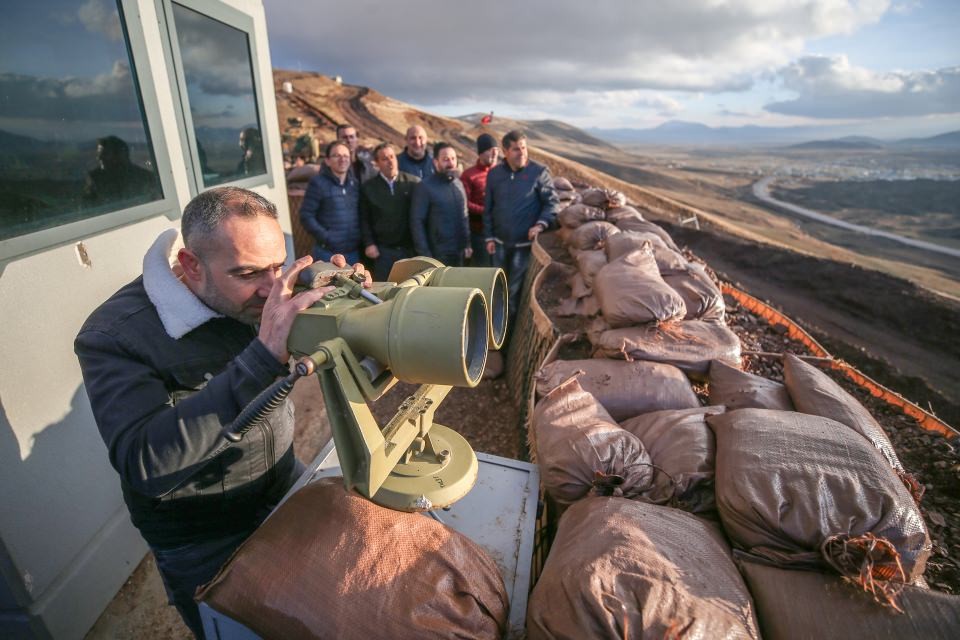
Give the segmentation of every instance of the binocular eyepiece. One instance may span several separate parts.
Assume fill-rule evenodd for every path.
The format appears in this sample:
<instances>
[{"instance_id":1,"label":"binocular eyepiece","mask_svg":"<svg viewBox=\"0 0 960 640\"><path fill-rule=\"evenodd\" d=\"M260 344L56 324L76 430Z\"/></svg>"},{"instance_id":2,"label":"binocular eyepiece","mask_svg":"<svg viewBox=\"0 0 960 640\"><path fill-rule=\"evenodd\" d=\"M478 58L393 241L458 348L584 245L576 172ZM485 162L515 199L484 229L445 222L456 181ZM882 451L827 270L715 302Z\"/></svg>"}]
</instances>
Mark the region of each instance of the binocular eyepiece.
<instances>
[{"instance_id":1,"label":"binocular eyepiece","mask_svg":"<svg viewBox=\"0 0 960 640\"><path fill-rule=\"evenodd\" d=\"M362 286L355 282L344 282L341 274L330 277L332 265L315 265L305 277L313 287L331 284L338 287L314 306L298 314L288 341L290 352L300 355L309 355L317 351L324 341L342 337L358 360L369 356L381 363L401 382L472 387L480 382L486 362L488 348L499 349L504 343L508 313L506 277L500 268L451 268L427 257L397 261L390 275L391 282L375 284L366 297L376 296L383 304L374 304L361 297Z\"/></svg>"}]
</instances>

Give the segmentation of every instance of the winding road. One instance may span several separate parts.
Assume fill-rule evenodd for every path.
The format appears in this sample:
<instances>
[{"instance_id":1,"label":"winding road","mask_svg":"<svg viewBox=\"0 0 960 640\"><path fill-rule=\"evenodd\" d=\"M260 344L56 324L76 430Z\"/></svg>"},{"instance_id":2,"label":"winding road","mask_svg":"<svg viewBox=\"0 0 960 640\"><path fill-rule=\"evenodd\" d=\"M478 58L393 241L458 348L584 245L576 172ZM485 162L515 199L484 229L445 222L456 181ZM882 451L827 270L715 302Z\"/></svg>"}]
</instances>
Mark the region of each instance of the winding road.
<instances>
[{"instance_id":1,"label":"winding road","mask_svg":"<svg viewBox=\"0 0 960 640\"><path fill-rule=\"evenodd\" d=\"M773 198L770 194L770 184L773 180L773 176L767 176L753 184L752 189L754 195L760 200L766 203L823 223L872 236L885 238L902 244L933 252L940 253L960 258L960 250L933 243L902 236L889 232L851 223L796 205Z\"/></svg>"}]
</instances>

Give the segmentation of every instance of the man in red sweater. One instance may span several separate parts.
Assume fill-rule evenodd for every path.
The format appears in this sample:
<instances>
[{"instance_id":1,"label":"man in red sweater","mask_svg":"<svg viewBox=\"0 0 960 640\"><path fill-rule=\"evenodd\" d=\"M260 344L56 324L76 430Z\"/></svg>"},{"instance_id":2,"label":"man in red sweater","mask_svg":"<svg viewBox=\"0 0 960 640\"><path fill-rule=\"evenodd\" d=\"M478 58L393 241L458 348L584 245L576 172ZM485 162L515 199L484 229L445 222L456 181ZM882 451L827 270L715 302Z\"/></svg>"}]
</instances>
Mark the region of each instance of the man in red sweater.
<instances>
[{"instance_id":1,"label":"man in red sweater","mask_svg":"<svg viewBox=\"0 0 960 640\"><path fill-rule=\"evenodd\" d=\"M479 267L491 267L491 257L485 247L485 238L483 228L484 201L487 176L491 168L495 166L500 156L500 149L494 137L484 132L477 138L477 148L478 158L476 164L462 173L461 177L467 197L467 202L471 237L472 259L470 266Z\"/></svg>"}]
</instances>

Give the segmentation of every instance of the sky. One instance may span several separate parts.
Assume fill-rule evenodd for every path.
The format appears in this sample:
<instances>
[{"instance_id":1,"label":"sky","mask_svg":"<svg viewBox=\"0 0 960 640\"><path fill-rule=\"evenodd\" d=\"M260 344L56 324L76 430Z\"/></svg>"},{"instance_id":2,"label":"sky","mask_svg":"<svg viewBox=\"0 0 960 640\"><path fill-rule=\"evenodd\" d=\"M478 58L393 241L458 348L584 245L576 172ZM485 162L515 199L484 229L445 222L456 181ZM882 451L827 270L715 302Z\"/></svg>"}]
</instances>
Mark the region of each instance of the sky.
<instances>
[{"instance_id":1,"label":"sky","mask_svg":"<svg viewBox=\"0 0 960 640\"><path fill-rule=\"evenodd\" d=\"M671 120L698 122L712 126L849 125L880 138L929 135L960 129L960 0L487 0L478 3L429 0L310 2L299 0L264 0L273 67L342 76L346 83L364 85L428 111L453 116L486 111L518 119L558 119L583 128L649 128Z\"/></svg>"}]
</instances>

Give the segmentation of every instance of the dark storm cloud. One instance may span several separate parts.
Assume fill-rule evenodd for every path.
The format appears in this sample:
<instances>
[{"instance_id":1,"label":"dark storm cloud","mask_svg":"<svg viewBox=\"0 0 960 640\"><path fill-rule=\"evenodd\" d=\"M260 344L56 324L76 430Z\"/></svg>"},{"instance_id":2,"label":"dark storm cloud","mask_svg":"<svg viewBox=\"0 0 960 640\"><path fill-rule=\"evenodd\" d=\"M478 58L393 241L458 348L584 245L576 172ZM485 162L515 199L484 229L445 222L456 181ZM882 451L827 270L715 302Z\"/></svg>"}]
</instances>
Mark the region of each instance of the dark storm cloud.
<instances>
[{"instance_id":1,"label":"dark storm cloud","mask_svg":"<svg viewBox=\"0 0 960 640\"><path fill-rule=\"evenodd\" d=\"M693 1L595 0L591 2L566 2L493 0L483 3L457 3L415 0L386 4L369 0L325 4L319 7L279 0L266 3L275 66L309 69L342 76L348 82L367 85L401 99L427 104L475 98L511 99L522 91L608 91L644 89L690 91L734 91L748 89L757 69L774 69L800 53L806 38L848 31L879 18L888 7L886 0L810 0L795 2L764 0Z\"/></svg>"}]
</instances>

